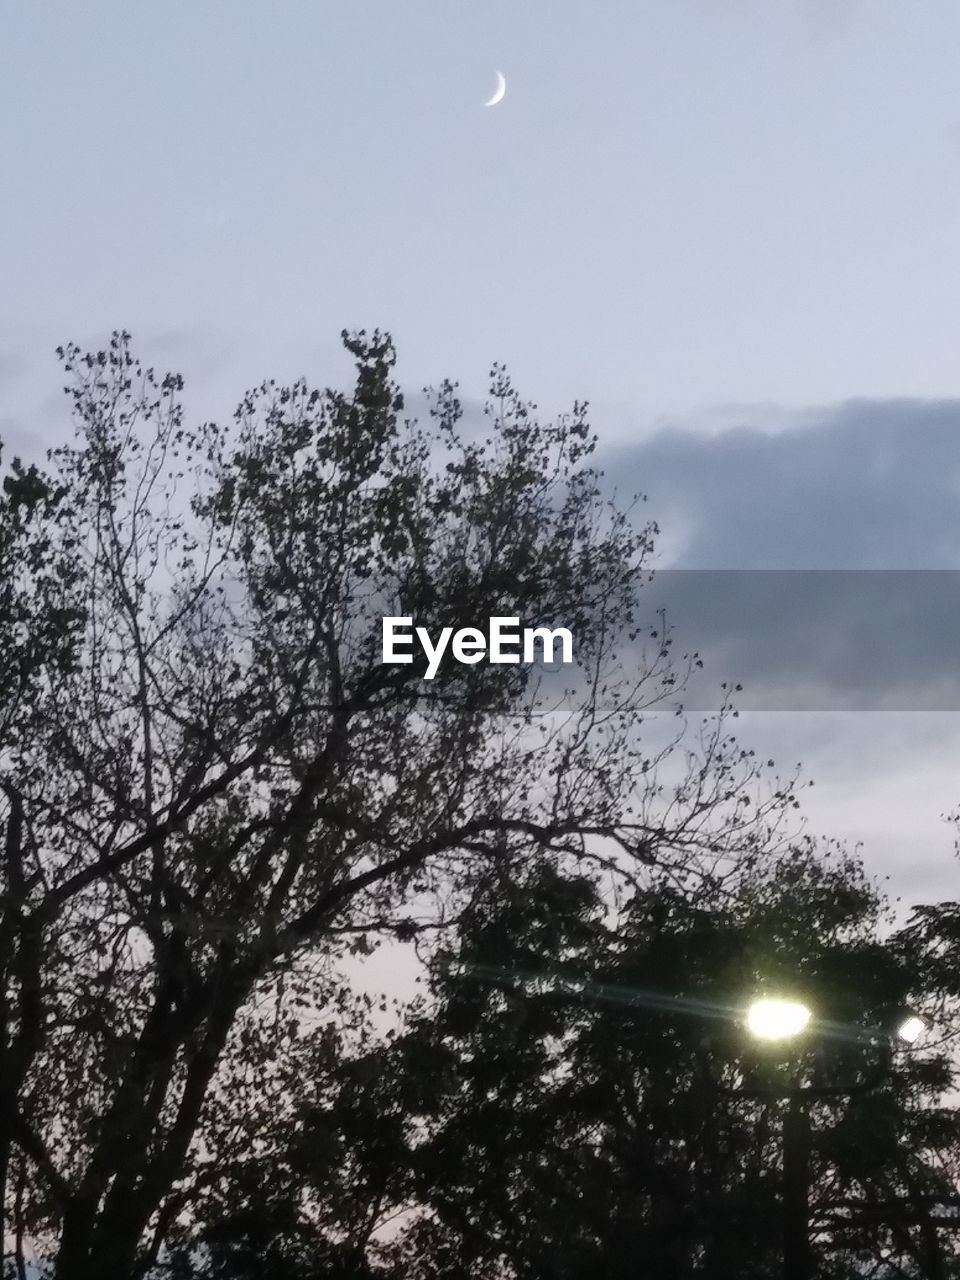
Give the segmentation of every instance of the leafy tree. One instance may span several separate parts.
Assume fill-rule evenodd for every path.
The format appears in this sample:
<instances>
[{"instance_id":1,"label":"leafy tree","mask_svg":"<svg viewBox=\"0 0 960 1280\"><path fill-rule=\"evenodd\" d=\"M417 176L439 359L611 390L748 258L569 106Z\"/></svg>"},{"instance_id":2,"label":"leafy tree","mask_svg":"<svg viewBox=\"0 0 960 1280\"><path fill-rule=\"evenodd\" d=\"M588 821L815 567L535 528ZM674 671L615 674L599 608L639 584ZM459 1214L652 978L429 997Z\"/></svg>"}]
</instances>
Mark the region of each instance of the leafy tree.
<instances>
[{"instance_id":1,"label":"leafy tree","mask_svg":"<svg viewBox=\"0 0 960 1280\"><path fill-rule=\"evenodd\" d=\"M785 1104L775 1091L798 1074L807 1086L849 1086L847 1093L808 1102L812 1127L810 1232L822 1274L836 1277L957 1275L951 1223L960 1114L946 1103L955 1075L943 1045L900 1056L877 1088L867 1089L877 1050L869 1035L901 999L937 1003L932 976L907 933L881 940L882 901L855 861L805 845L729 885L703 883L693 896L659 878L615 911L593 875L571 875L542 857L505 883L484 885L461 918L453 951L433 972L431 990L401 1036L331 1060L328 1034L295 1054L295 1074L324 1086L299 1088L300 1105L275 1132L265 1185L295 1188L300 1214L290 1240L313 1236L314 1260L350 1240L354 1264L384 1276L421 1280L476 1276L581 1278L644 1275L770 1278L780 1274L781 1225L780 1138ZM736 1016L750 994L788 978L817 1006L824 1028L802 1053L750 1050ZM204 1210L222 1232L227 1218L214 1197ZM940 1022L940 1036L954 1032L956 1017ZM752 1096L763 1085L775 1096Z\"/></svg>"},{"instance_id":2,"label":"leafy tree","mask_svg":"<svg viewBox=\"0 0 960 1280\"><path fill-rule=\"evenodd\" d=\"M640 733L646 711L675 690L678 676L658 628L641 651L641 587L655 530L600 498L585 407L542 425L498 365L492 370L489 438L464 435L455 384L441 384L426 426L403 418L388 337L343 335L357 371L352 393L266 383L244 397L231 427L185 425L180 378L141 367L122 333L100 352L62 351L78 438L49 457L50 480L19 469L8 480L1 528L8 609L0 620L0 787L8 853L0 884L4 1141L19 1170L16 1216L55 1255L57 1280L142 1275L215 1172L203 1157L226 1139L217 1129L224 1074L237 1067L270 1080L286 1033L267 1031L266 1002L278 1029L336 999L338 962L380 934L409 932L411 913L444 916L495 881L506 889L537 850L569 864L606 863L623 878L667 867L680 878L704 863L761 856L773 844L792 791L776 781L757 795L758 763L729 737L723 716L665 745ZM528 667L446 664L427 682L423 663L387 667L380 662L380 617L407 614L432 632L501 614L574 631L579 671L570 681ZM32 574L43 590L22 590L19 575Z\"/></svg>"},{"instance_id":3,"label":"leafy tree","mask_svg":"<svg viewBox=\"0 0 960 1280\"><path fill-rule=\"evenodd\" d=\"M62 538L64 516L63 493L33 466L27 468L15 457L0 493L0 751L15 729L28 733L32 708L45 672L66 673L73 665L83 611L78 592L78 574L69 538ZM0 1206L6 1206L9 1188L13 1209L14 1256L21 1275L24 1269L23 1244L25 1229L24 1192L26 1178L25 1151L13 1144L29 1101L28 1071L42 1032L43 1016L40 977L43 940L26 921L28 899L38 873L28 856L29 830L24 800L12 774L0 770L0 796L7 802L0 882L0 992ZM5 1254L5 1223L0 1215L0 1260Z\"/></svg>"}]
</instances>

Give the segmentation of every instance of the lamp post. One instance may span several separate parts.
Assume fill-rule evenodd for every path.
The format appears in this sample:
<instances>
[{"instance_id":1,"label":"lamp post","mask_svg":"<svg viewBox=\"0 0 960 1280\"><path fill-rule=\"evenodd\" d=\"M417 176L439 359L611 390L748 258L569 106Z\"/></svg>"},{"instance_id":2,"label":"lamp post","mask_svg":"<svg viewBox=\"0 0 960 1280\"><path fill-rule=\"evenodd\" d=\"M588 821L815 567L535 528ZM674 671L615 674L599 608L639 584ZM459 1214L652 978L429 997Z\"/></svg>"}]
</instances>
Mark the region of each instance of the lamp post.
<instances>
[{"instance_id":1,"label":"lamp post","mask_svg":"<svg viewBox=\"0 0 960 1280\"><path fill-rule=\"evenodd\" d=\"M741 1095L787 1097L787 1106L781 1133L782 1155L781 1205L782 1209L782 1280L808 1280L814 1273L814 1261L809 1240L809 1170L810 1136L809 1118L803 1087L797 1084L784 1089L740 1090ZM752 1037L763 1042L776 1043L793 1040L804 1032L811 1022L812 1012L808 1006L797 1000L762 998L753 1001L747 1009L745 1020L746 1028Z\"/></svg>"},{"instance_id":2,"label":"lamp post","mask_svg":"<svg viewBox=\"0 0 960 1280\"><path fill-rule=\"evenodd\" d=\"M790 1086L729 1090L741 1096L779 1098L787 1101L782 1128L782 1280L812 1280L815 1274L815 1261L809 1238L810 1132L808 1104L811 1100L854 1096L875 1089L890 1072L894 1042L915 1043L926 1026L923 1020L910 1011L903 1011L889 1030L869 1035L868 1042L879 1050L874 1068L858 1081L834 1086L803 1086L798 1080ZM762 998L752 1002L746 1011L745 1024L752 1037L765 1042L782 1043L796 1039L809 1028L813 1015L809 1007L797 1000Z\"/></svg>"}]
</instances>

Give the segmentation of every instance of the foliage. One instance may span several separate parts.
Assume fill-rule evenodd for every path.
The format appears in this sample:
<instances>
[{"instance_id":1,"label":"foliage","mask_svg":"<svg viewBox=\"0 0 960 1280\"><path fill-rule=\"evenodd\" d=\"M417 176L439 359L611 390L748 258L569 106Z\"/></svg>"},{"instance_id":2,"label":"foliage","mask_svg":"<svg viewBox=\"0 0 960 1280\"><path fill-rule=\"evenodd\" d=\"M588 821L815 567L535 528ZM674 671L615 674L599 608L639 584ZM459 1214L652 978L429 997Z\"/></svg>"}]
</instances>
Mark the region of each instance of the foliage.
<instances>
[{"instance_id":1,"label":"foliage","mask_svg":"<svg viewBox=\"0 0 960 1280\"><path fill-rule=\"evenodd\" d=\"M660 867L681 879L761 857L775 845L793 793L738 747L721 717L653 746L646 715L679 685L663 631L643 632L641 592L655 529L601 499L585 407L542 425L498 365L492 371L488 437L465 434L455 384L440 385L426 426L403 418L389 337L344 334L357 373L352 393L267 382L243 398L231 427L185 424L180 377L142 368L123 333L98 353L61 350L78 437L49 456L49 477L14 466L0 512L3 608L0 618L0 779L6 846L0 901L2 1162L18 1171L5 1205L15 1230L48 1245L59 1280L142 1275L215 1174L205 1156L229 1140L218 1127L225 1079L247 1072L273 1079L289 1020L337 1003L337 966L351 950L449 916L494 883L507 889L538 851L571 866L601 865L635 883ZM381 615L407 613L432 631L500 614L573 629L579 665L573 680L527 667L448 664L427 684L420 665L386 667L378 660ZM267 1001L279 1030L264 1033Z\"/></svg>"},{"instance_id":2,"label":"foliage","mask_svg":"<svg viewBox=\"0 0 960 1280\"><path fill-rule=\"evenodd\" d=\"M648 1276L766 1277L780 1275L780 1139L786 1084L844 1086L843 1094L809 1101L812 1130L810 1227L823 1275L947 1276L956 1260L949 1218L955 1192L960 1113L946 1104L955 1074L943 1044L900 1055L877 1089L866 1089L878 1048L870 1037L903 998L931 1012L938 995L908 934L881 937L883 904L855 861L805 844L732 886L704 886L692 897L660 878L613 912L595 876L563 874L548 858L536 859L507 883L486 885L459 921L454 950L433 967L430 989L400 1033L381 1046L332 1056L328 1032L296 1051L296 1075L324 1085L299 1089L301 1107L273 1130L273 1150L262 1185L296 1189L298 1239L312 1232L314 1259L349 1240L352 1258L379 1276L417 1280L496 1275L513 1280L634 1276L639 1258ZM782 985L785 974L821 1014L820 1029L800 1055L748 1049L738 1016L750 994ZM204 1211L221 1228L226 1216L214 1198ZM750 1096L764 1082L774 1096Z\"/></svg>"}]
</instances>

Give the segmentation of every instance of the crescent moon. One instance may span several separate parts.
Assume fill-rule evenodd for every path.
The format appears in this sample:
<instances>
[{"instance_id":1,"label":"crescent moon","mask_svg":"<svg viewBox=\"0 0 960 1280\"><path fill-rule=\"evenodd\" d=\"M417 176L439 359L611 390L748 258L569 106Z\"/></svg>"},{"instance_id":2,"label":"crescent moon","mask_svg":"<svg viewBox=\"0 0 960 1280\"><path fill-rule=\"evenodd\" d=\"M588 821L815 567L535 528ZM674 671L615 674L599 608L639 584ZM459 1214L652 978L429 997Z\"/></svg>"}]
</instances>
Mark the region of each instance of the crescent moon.
<instances>
[{"instance_id":1,"label":"crescent moon","mask_svg":"<svg viewBox=\"0 0 960 1280\"><path fill-rule=\"evenodd\" d=\"M493 95L484 105L488 107L496 105L503 99L506 91L506 81L501 71L496 71L498 82L497 87Z\"/></svg>"}]
</instances>

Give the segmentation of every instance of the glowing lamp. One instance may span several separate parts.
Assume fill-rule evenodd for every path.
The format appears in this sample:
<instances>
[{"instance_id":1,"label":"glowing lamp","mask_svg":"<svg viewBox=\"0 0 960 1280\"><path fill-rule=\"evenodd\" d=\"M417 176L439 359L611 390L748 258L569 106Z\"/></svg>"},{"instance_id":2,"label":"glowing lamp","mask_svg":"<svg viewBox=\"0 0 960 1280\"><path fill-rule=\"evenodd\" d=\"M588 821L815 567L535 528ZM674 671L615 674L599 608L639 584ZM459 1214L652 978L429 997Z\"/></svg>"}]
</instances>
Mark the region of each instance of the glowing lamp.
<instances>
[{"instance_id":1,"label":"glowing lamp","mask_svg":"<svg viewBox=\"0 0 960 1280\"><path fill-rule=\"evenodd\" d=\"M761 998L752 1002L747 1011L746 1020L747 1029L755 1038L763 1040L780 1040L789 1039L801 1033L807 1026L812 1016L811 1010L801 1002L793 1000L772 998Z\"/></svg>"}]
</instances>

